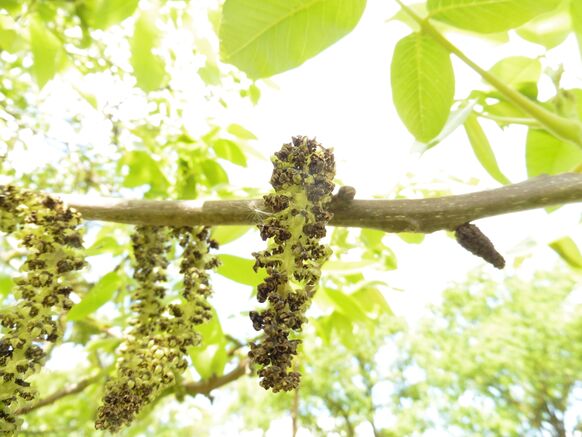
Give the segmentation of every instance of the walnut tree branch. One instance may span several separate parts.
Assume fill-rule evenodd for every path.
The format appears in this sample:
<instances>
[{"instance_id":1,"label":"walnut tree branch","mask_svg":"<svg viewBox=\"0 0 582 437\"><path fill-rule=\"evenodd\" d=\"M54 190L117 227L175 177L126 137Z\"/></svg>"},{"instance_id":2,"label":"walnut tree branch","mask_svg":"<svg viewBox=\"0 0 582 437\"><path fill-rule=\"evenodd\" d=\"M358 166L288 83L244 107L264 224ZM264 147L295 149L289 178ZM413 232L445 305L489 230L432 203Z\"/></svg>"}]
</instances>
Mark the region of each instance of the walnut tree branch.
<instances>
[{"instance_id":1,"label":"walnut tree branch","mask_svg":"<svg viewBox=\"0 0 582 437\"><path fill-rule=\"evenodd\" d=\"M409 232L430 233L441 229L452 230L462 224L486 217L527 210L582 201L582 173L564 173L559 175L550 176L544 175L526 181L495 189L466 194L423 199L374 200L354 200L350 202L336 204L332 209L335 214L329 225L336 226L373 228L389 232ZM179 226L190 225L255 225L262 216L269 213L261 200L256 200L184 201L128 200L74 195L58 195L67 203L82 213L85 219L134 224L167 225Z\"/></svg>"}]
</instances>

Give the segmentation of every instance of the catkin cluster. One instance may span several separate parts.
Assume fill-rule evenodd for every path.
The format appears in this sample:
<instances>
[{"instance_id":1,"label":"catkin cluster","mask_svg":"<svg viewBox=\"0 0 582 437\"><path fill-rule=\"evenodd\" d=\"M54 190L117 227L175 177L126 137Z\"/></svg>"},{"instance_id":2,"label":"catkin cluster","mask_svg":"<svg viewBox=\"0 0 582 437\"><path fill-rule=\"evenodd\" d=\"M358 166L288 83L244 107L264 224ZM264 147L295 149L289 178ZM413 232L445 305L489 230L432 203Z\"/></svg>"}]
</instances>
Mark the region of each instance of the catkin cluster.
<instances>
[{"instance_id":1,"label":"catkin cluster","mask_svg":"<svg viewBox=\"0 0 582 437\"><path fill-rule=\"evenodd\" d=\"M54 343L62 337L62 327L59 318L74 305L68 295L73 291L67 284L67 275L84 267L85 263L82 253L82 236L78 228L81 222L80 214L64 205L61 201L46 195L17 189L13 186L0 186L0 231L13 234L27 250L27 258L21 268L22 276L15 280L16 287L14 294L16 304L0 311L0 324L2 328L0 345L0 434L10 435L17 432L20 423L14 413L22 404L33 400L37 394L26 380L41 368L45 357L42 344L46 342Z\"/></svg>"},{"instance_id":2,"label":"catkin cluster","mask_svg":"<svg viewBox=\"0 0 582 437\"><path fill-rule=\"evenodd\" d=\"M98 408L96 429L105 429L115 432L132 422L136 415L166 387L174 383L176 379L187 367L186 355L188 347L198 345L201 337L194 331L193 327L206 321L211 317L211 309L207 300L212 292L207 271L219 265L217 259L208 253L210 248L216 248L217 244L210 237L209 229L202 227L197 228L185 227L171 230L171 234L177 238L183 249L180 271L184 277L181 303L164 304L167 260L170 238L170 231L165 227L139 226L132 237L135 266L134 277L138 284L132 306L135 316L130 333L124 345L117 366L117 375L106 384L102 405Z\"/></svg>"},{"instance_id":3,"label":"catkin cluster","mask_svg":"<svg viewBox=\"0 0 582 437\"><path fill-rule=\"evenodd\" d=\"M272 213L258 226L263 240L269 240L268 248L264 251L252 254L256 258L255 269L265 268L269 276L258 286L257 297L260 303L268 302L267 308L260 311L250 311L250 317L255 329L264 331L264 337L260 343L251 345L249 355L253 362L261 366L258 373L261 379L261 386L276 392L293 390L299 385L300 373L291 370L293 356L297 354L297 350L300 340L290 338L296 336L306 319L305 313L316 290L321 274L321 267L331 254L331 250L318 241L326 235L326 225L333 215L328 210L332 197L335 166L333 154L315 141L302 137L294 137L292 143L286 144L273 157L274 169L270 180L275 192L265 196L263 200Z\"/></svg>"}]
</instances>

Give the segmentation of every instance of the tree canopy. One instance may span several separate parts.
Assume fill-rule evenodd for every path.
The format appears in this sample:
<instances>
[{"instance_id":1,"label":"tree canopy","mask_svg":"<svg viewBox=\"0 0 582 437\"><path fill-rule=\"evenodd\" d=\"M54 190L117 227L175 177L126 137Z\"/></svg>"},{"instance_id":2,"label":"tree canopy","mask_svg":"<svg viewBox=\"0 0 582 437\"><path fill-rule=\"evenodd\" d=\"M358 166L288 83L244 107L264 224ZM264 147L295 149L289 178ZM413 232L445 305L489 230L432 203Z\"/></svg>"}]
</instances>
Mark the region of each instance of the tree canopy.
<instances>
[{"instance_id":1,"label":"tree canopy","mask_svg":"<svg viewBox=\"0 0 582 437\"><path fill-rule=\"evenodd\" d=\"M0 433L62 435L231 435L244 431L301 435L489 435L566 436L580 430L581 326L579 277L582 264L579 203L582 199L582 88L578 74L582 56L582 3L577 0L459 1L392 2L287 0L130 0L0 0ZM365 75L341 84L324 108L338 107L346 115L334 123L335 145L298 131L291 139L269 132L269 121L254 120L266 99L279 100L277 117L290 123L296 115L287 111L282 88L291 83L304 109L320 104L300 88L327 86L297 74L338 59L356 65L363 55L386 59L384 108L390 114L377 129L384 135L394 134L398 141L354 144L361 119L375 115L347 99L364 89ZM536 208L538 228L523 241L500 241L502 221ZM405 169L393 186L367 186L386 156ZM383 33L364 40L361 31L373 21ZM454 269L461 251L454 239L467 251L454 276L431 280ZM456 169L476 168L471 178L457 177ZM451 149L444 174L435 163ZM351 39L369 44L351 52L346 51ZM494 216L482 226L491 239L471 222ZM342 171L358 168L357 179L346 179ZM431 292L416 296L413 282ZM357 195L364 188L374 199Z\"/></svg>"}]
</instances>

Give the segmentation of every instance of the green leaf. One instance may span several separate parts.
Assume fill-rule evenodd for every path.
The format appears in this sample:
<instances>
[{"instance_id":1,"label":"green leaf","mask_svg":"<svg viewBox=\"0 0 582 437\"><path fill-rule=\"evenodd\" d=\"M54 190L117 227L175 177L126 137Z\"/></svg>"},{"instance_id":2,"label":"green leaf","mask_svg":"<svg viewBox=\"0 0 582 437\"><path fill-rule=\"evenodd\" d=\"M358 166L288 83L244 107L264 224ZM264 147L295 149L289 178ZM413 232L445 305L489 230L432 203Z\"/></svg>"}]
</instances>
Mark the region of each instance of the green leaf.
<instances>
[{"instance_id":1,"label":"green leaf","mask_svg":"<svg viewBox=\"0 0 582 437\"><path fill-rule=\"evenodd\" d=\"M241 139L246 140L256 140L257 138L253 133L242 126L238 124L231 124L227 127L227 131L231 134Z\"/></svg>"},{"instance_id":2,"label":"green leaf","mask_svg":"<svg viewBox=\"0 0 582 437\"><path fill-rule=\"evenodd\" d=\"M68 320L80 320L91 314L110 300L115 292L123 285L123 278L118 274L120 273L114 271L107 274L100 279L87 293L78 304L73 307L68 314Z\"/></svg>"},{"instance_id":3,"label":"green leaf","mask_svg":"<svg viewBox=\"0 0 582 437\"><path fill-rule=\"evenodd\" d=\"M575 0L570 0L570 16L572 24L573 29L577 39L581 58L582 56L582 2Z\"/></svg>"},{"instance_id":4,"label":"green leaf","mask_svg":"<svg viewBox=\"0 0 582 437\"><path fill-rule=\"evenodd\" d=\"M421 233L406 232L402 232L397 234L401 239L407 243L412 244L418 244L422 243L425 237L425 235Z\"/></svg>"},{"instance_id":5,"label":"green leaf","mask_svg":"<svg viewBox=\"0 0 582 437\"><path fill-rule=\"evenodd\" d=\"M365 287L358 290L351 295L367 313L371 313L378 312L378 316L382 313L389 315L393 315L393 313L383 294L378 289L369 287Z\"/></svg>"},{"instance_id":6,"label":"green leaf","mask_svg":"<svg viewBox=\"0 0 582 437\"><path fill-rule=\"evenodd\" d=\"M6 297L7 296L11 293L14 285L14 283L11 277L7 275L3 274L0 274L0 296Z\"/></svg>"},{"instance_id":7,"label":"green leaf","mask_svg":"<svg viewBox=\"0 0 582 437\"><path fill-rule=\"evenodd\" d=\"M210 159L205 159L200 164L203 172L206 177L209 186L211 187L222 184L227 184L229 181L228 176L220 164Z\"/></svg>"},{"instance_id":8,"label":"green leaf","mask_svg":"<svg viewBox=\"0 0 582 437\"><path fill-rule=\"evenodd\" d=\"M538 59L533 59L521 56L516 56L503 59L494 65L489 71L506 84L513 87L524 94L534 98L537 96L537 83L541 74L541 64Z\"/></svg>"},{"instance_id":9,"label":"green leaf","mask_svg":"<svg viewBox=\"0 0 582 437\"><path fill-rule=\"evenodd\" d=\"M323 288L322 290L325 295L336 311L342 314L354 322L367 322L369 319L366 313L355 298L338 290Z\"/></svg>"},{"instance_id":10,"label":"green leaf","mask_svg":"<svg viewBox=\"0 0 582 437\"><path fill-rule=\"evenodd\" d=\"M227 139L217 139L212 142L212 147L218 157L229 161L237 165L244 167L247 165L246 156L235 142Z\"/></svg>"},{"instance_id":11,"label":"green leaf","mask_svg":"<svg viewBox=\"0 0 582 437\"><path fill-rule=\"evenodd\" d=\"M80 8L80 15L90 27L104 30L111 26L119 23L132 15L135 11L138 5L139 0L84 0Z\"/></svg>"},{"instance_id":12,"label":"green leaf","mask_svg":"<svg viewBox=\"0 0 582 437\"><path fill-rule=\"evenodd\" d=\"M384 247L382 240L386 233L382 231L374 229L365 228L360 231L360 237L363 243L367 246L371 248Z\"/></svg>"},{"instance_id":13,"label":"green leaf","mask_svg":"<svg viewBox=\"0 0 582 437\"><path fill-rule=\"evenodd\" d=\"M11 17L0 15L0 49L11 53L15 53L27 47L27 42L23 36L16 30L14 21Z\"/></svg>"},{"instance_id":14,"label":"green leaf","mask_svg":"<svg viewBox=\"0 0 582 437\"><path fill-rule=\"evenodd\" d=\"M123 182L123 186L130 188L134 188L145 184L149 184L151 188L151 194L165 194L170 184L168 180L159 168L159 164L145 151L132 151L125 154L121 160L119 165L127 165L130 169Z\"/></svg>"},{"instance_id":15,"label":"green leaf","mask_svg":"<svg viewBox=\"0 0 582 437\"><path fill-rule=\"evenodd\" d=\"M555 47L563 42L567 37L571 30L570 16L566 7L560 7L559 9L540 15L517 29L517 34L525 40L541 45L548 49Z\"/></svg>"},{"instance_id":16,"label":"green leaf","mask_svg":"<svg viewBox=\"0 0 582 437\"><path fill-rule=\"evenodd\" d=\"M203 67L199 68L198 73L201 79L208 85L212 85L217 86L221 84L221 76L220 71L216 64L212 62L207 59L206 63Z\"/></svg>"},{"instance_id":17,"label":"green leaf","mask_svg":"<svg viewBox=\"0 0 582 437\"><path fill-rule=\"evenodd\" d=\"M448 51L441 46L428 35L414 33L398 41L394 51L391 67L391 80L394 104L401 119L411 133L418 141L427 142L437 136L447 121L453 101L455 84L453 70Z\"/></svg>"},{"instance_id":18,"label":"green leaf","mask_svg":"<svg viewBox=\"0 0 582 437\"><path fill-rule=\"evenodd\" d=\"M550 247L559 254L561 258L571 266L578 269L582 269L582 255L577 245L572 239L568 237L563 238L558 240L551 243Z\"/></svg>"},{"instance_id":19,"label":"green leaf","mask_svg":"<svg viewBox=\"0 0 582 437\"><path fill-rule=\"evenodd\" d=\"M26 4L20 0L0 0L0 9L4 9L6 10L11 14L18 14L22 9L22 7Z\"/></svg>"},{"instance_id":20,"label":"green leaf","mask_svg":"<svg viewBox=\"0 0 582 437\"><path fill-rule=\"evenodd\" d=\"M221 265L216 270L217 273L229 279L239 283L256 287L263 281L266 276L265 270L259 270L259 272L254 272L253 268L254 264L254 260L242 258L237 256L225 254L222 254L217 257L221 261Z\"/></svg>"},{"instance_id":21,"label":"green leaf","mask_svg":"<svg viewBox=\"0 0 582 437\"><path fill-rule=\"evenodd\" d=\"M322 270L332 273L335 272L342 273L357 272L362 270L363 268L368 267L376 263L374 260L361 260L359 261L329 261L324 264Z\"/></svg>"},{"instance_id":22,"label":"green leaf","mask_svg":"<svg viewBox=\"0 0 582 437\"><path fill-rule=\"evenodd\" d=\"M241 237L248 232L252 228L249 226L214 226L212 232L212 238L218 242L221 246L236 240Z\"/></svg>"},{"instance_id":23,"label":"green leaf","mask_svg":"<svg viewBox=\"0 0 582 437\"><path fill-rule=\"evenodd\" d=\"M131 62L138 87L147 92L161 88L165 77L165 63L163 59L153 53L152 50L157 47L160 36L160 32L155 23L155 15L147 12L142 12L135 25L133 36L130 41L131 53Z\"/></svg>"},{"instance_id":24,"label":"green leaf","mask_svg":"<svg viewBox=\"0 0 582 437\"><path fill-rule=\"evenodd\" d=\"M459 126L463 125L464 121L472 111L477 102L476 100L464 101L456 110L451 112L443 128L438 135L425 145L427 150L437 145L454 132Z\"/></svg>"},{"instance_id":25,"label":"green leaf","mask_svg":"<svg viewBox=\"0 0 582 437\"><path fill-rule=\"evenodd\" d=\"M91 256L100 255L104 253L109 253L113 255L119 255L125 252L127 249L125 245L119 243L119 242L115 237L111 236L104 236L97 239L92 246L85 251L85 256Z\"/></svg>"},{"instance_id":26,"label":"green leaf","mask_svg":"<svg viewBox=\"0 0 582 437\"><path fill-rule=\"evenodd\" d=\"M217 314L213 307L212 312L212 318L208 321L196 327L196 331L201 335L202 339L201 345L190 349L189 354L196 370L204 380L215 376L220 376L224 373L224 369L228 358L226 347L227 342Z\"/></svg>"},{"instance_id":27,"label":"green leaf","mask_svg":"<svg viewBox=\"0 0 582 437\"><path fill-rule=\"evenodd\" d=\"M33 64L31 68L32 74L39 86L41 88L59 72L63 69L66 64L66 54L61 41L55 34L45 27L43 20L36 16L30 20L30 43L33 59Z\"/></svg>"},{"instance_id":28,"label":"green leaf","mask_svg":"<svg viewBox=\"0 0 582 437\"><path fill-rule=\"evenodd\" d=\"M226 0L223 6L221 27L219 32L221 57L223 61L235 65L253 79L268 77L296 67L325 49L350 32L358 23L366 4L366 0L260 0Z\"/></svg>"},{"instance_id":29,"label":"green leaf","mask_svg":"<svg viewBox=\"0 0 582 437\"><path fill-rule=\"evenodd\" d=\"M499 168L493 151L484 131L479 123L477 116L473 113L465 121L464 126L472 148L475 155L485 170L497 181L505 185L511 183L509 181Z\"/></svg>"},{"instance_id":30,"label":"green leaf","mask_svg":"<svg viewBox=\"0 0 582 437\"><path fill-rule=\"evenodd\" d=\"M542 174L557 174L570 171L577 167L582 161L582 150L578 147L570 143L563 142L543 130L529 129L526 142L526 165L529 178Z\"/></svg>"},{"instance_id":31,"label":"green leaf","mask_svg":"<svg viewBox=\"0 0 582 437\"><path fill-rule=\"evenodd\" d=\"M488 33L504 31L520 26L537 16L551 11L558 7L562 0L432 0L428 0L427 4L430 17L442 21L459 28L481 33Z\"/></svg>"}]
</instances>

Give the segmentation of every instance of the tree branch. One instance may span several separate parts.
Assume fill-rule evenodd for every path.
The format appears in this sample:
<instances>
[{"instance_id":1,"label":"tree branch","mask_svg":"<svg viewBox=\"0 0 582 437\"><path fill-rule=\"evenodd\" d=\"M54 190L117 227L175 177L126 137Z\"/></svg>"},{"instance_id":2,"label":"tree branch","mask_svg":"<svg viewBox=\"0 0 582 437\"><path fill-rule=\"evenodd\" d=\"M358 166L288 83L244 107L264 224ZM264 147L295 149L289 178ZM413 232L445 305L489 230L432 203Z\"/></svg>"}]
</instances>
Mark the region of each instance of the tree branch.
<instances>
[{"instance_id":1,"label":"tree branch","mask_svg":"<svg viewBox=\"0 0 582 437\"><path fill-rule=\"evenodd\" d=\"M496 215L582 201L582 174L565 173L553 176L544 175L519 183L495 189L468 194L422 199L374 200L355 200L345 203L336 204L332 208L334 216L329 225L380 229L387 232L410 232L429 233L443 229L452 230L461 224ZM79 211L88 220L98 220L132 224L183 226L188 225L252 225L260 221L261 217L269 213L261 200L228 200L199 202L195 201L173 201L129 200L72 195L58 195L67 203Z\"/></svg>"},{"instance_id":2,"label":"tree branch","mask_svg":"<svg viewBox=\"0 0 582 437\"><path fill-rule=\"evenodd\" d=\"M208 379L194 382L189 382L182 385L186 394L193 396L200 394L208 396L212 390L219 388L232 382L247 374L249 364L249 360L245 358L241 360L237 366L233 370L218 377L212 377Z\"/></svg>"},{"instance_id":3,"label":"tree branch","mask_svg":"<svg viewBox=\"0 0 582 437\"><path fill-rule=\"evenodd\" d=\"M33 404L23 406L14 413L18 415L26 414L37 409L51 404L65 397L79 393L86 389L89 386L101 379L102 375L98 375L81 380L77 384L59 390Z\"/></svg>"}]
</instances>

